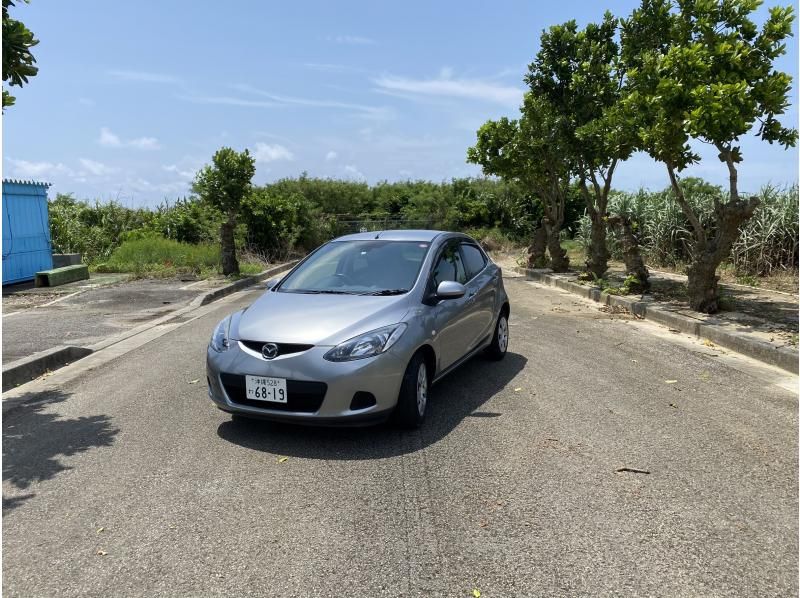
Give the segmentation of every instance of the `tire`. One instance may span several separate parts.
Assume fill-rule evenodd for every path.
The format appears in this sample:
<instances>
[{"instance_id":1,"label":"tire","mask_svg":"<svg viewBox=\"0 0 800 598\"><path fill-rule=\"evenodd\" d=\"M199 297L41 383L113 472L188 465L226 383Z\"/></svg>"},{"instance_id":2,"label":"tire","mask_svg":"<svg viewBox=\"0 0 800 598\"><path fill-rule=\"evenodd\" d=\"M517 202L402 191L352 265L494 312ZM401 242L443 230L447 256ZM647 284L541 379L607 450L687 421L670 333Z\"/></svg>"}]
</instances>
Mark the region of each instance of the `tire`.
<instances>
[{"instance_id":1,"label":"tire","mask_svg":"<svg viewBox=\"0 0 800 598\"><path fill-rule=\"evenodd\" d=\"M500 314L498 318L491 344L486 348L486 355L490 360L501 361L505 356L507 351L509 338L508 315L504 309Z\"/></svg>"},{"instance_id":2,"label":"tire","mask_svg":"<svg viewBox=\"0 0 800 598\"><path fill-rule=\"evenodd\" d=\"M416 353L408 365L404 374L397 402L393 415L394 422L401 427L411 429L418 428L424 420L427 409L429 386L429 373L422 353Z\"/></svg>"}]
</instances>

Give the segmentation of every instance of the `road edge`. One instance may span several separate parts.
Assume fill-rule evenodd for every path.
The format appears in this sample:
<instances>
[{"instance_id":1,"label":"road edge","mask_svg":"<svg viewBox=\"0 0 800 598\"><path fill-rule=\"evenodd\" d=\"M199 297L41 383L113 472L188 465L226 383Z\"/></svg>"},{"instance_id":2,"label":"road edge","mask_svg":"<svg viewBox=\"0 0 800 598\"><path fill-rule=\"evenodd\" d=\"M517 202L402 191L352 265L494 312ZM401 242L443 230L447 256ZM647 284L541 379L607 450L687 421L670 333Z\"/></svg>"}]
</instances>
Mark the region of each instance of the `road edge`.
<instances>
[{"instance_id":1,"label":"road edge","mask_svg":"<svg viewBox=\"0 0 800 598\"><path fill-rule=\"evenodd\" d=\"M2 393L11 390L99 351L158 326L167 323L188 313L228 295L255 285L277 274L295 266L300 260L294 260L269 268L255 275L247 277L208 292L195 298L186 306L161 317L86 347L70 346L62 346L35 353L2 366Z\"/></svg>"},{"instance_id":2,"label":"road edge","mask_svg":"<svg viewBox=\"0 0 800 598\"><path fill-rule=\"evenodd\" d=\"M514 271L524 276L528 280L548 285L605 305L623 307L636 316L703 339L709 340L722 347L742 354L794 374L799 374L799 359L798 352L784 347L775 347L765 342L750 338L744 333L724 330L721 324L716 324L711 317L705 319L692 317L674 312L651 301L639 300L603 292L600 288L584 286L548 270L543 270L514 267Z\"/></svg>"}]
</instances>

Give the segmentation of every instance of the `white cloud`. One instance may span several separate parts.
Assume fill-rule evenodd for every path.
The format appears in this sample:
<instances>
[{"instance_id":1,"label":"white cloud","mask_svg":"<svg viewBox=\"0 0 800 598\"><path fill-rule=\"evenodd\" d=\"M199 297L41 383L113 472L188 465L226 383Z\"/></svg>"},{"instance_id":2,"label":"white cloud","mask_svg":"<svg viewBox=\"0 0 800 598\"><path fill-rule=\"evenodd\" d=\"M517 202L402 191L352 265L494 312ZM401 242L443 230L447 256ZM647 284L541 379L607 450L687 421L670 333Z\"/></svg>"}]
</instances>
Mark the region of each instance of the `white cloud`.
<instances>
[{"instance_id":1,"label":"white cloud","mask_svg":"<svg viewBox=\"0 0 800 598\"><path fill-rule=\"evenodd\" d=\"M275 102L271 102L256 100L251 100L227 96L198 96L178 95L178 99L184 100L189 102L203 104L226 105L250 107L276 107L282 105Z\"/></svg>"},{"instance_id":2,"label":"white cloud","mask_svg":"<svg viewBox=\"0 0 800 598\"><path fill-rule=\"evenodd\" d=\"M91 174L97 176L103 176L117 171L117 169L108 166L103 163L84 158L80 158L79 161L82 167Z\"/></svg>"},{"instance_id":3,"label":"white cloud","mask_svg":"<svg viewBox=\"0 0 800 598\"><path fill-rule=\"evenodd\" d=\"M389 108L350 103L333 100L321 100L281 95L251 87L248 85L240 84L232 87L238 91L264 97L278 105L297 105L313 107L342 109L355 111L361 113L364 117L376 120L388 120L394 118L394 112Z\"/></svg>"},{"instance_id":4,"label":"white cloud","mask_svg":"<svg viewBox=\"0 0 800 598\"><path fill-rule=\"evenodd\" d=\"M266 163L279 160L286 160L290 161L294 159L294 154L285 147L279 144L268 144L260 142L256 144L253 154L257 162Z\"/></svg>"},{"instance_id":5,"label":"white cloud","mask_svg":"<svg viewBox=\"0 0 800 598\"><path fill-rule=\"evenodd\" d=\"M148 137L143 137L135 139L129 141L127 144L138 149L149 150L155 150L160 149L161 146L156 138Z\"/></svg>"},{"instance_id":6,"label":"white cloud","mask_svg":"<svg viewBox=\"0 0 800 598\"><path fill-rule=\"evenodd\" d=\"M122 140L119 136L114 133L107 127L102 127L100 133L98 140L99 144L106 147L131 147L144 150L156 150L161 148L157 139L152 137L142 137L129 140Z\"/></svg>"},{"instance_id":7,"label":"white cloud","mask_svg":"<svg viewBox=\"0 0 800 598\"><path fill-rule=\"evenodd\" d=\"M333 151L328 151L325 157L326 162L327 161L331 161L335 160L338 156L337 152Z\"/></svg>"},{"instance_id":8,"label":"white cloud","mask_svg":"<svg viewBox=\"0 0 800 598\"><path fill-rule=\"evenodd\" d=\"M13 159L8 156L7 160L11 165L11 171L14 177L25 178L33 178L64 175L71 176L74 174L72 170L61 163L53 163L45 161L35 162L24 160Z\"/></svg>"},{"instance_id":9,"label":"white cloud","mask_svg":"<svg viewBox=\"0 0 800 598\"><path fill-rule=\"evenodd\" d=\"M181 170L178 166L173 164L173 165L162 166L162 169L167 172L171 172L176 174L181 177L188 179L194 178L196 172L189 170Z\"/></svg>"},{"instance_id":10,"label":"white cloud","mask_svg":"<svg viewBox=\"0 0 800 598\"><path fill-rule=\"evenodd\" d=\"M182 80L174 76L157 73L139 71L121 70L110 70L109 75L120 80L153 83L178 83Z\"/></svg>"},{"instance_id":11,"label":"white cloud","mask_svg":"<svg viewBox=\"0 0 800 598\"><path fill-rule=\"evenodd\" d=\"M374 80L379 89L394 92L400 92L419 96L464 98L484 101L511 106L519 106L523 96L523 90L517 87L498 84L490 81L474 79L454 79L452 69L444 68L439 77L434 79L413 79L402 77L386 75Z\"/></svg>"},{"instance_id":12,"label":"white cloud","mask_svg":"<svg viewBox=\"0 0 800 598\"><path fill-rule=\"evenodd\" d=\"M361 36L343 35L336 36L330 36L325 39L341 44L354 45L373 45L377 43L374 39Z\"/></svg>"},{"instance_id":13,"label":"white cloud","mask_svg":"<svg viewBox=\"0 0 800 598\"><path fill-rule=\"evenodd\" d=\"M107 127L102 127L100 132L100 136L98 140L98 144L108 147L119 147L123 145L119 137L108 129Z\"/></svg>"}]
</instances>

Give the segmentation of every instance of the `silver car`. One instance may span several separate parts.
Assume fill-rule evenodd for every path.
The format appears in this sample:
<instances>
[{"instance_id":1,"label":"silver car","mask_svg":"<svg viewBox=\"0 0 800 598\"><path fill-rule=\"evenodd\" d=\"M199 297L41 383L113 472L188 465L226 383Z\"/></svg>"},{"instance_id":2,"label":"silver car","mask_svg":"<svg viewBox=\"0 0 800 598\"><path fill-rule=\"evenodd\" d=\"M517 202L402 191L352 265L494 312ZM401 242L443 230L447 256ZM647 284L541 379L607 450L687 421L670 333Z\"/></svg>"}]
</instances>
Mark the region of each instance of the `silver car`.
<instances>
[{"instance_id":1,"label":"silver car","mask_svg":"<svg viewBox=\"0 0 800 598\"><path fill-rule=\"evenodd\" d=\"M402 427L419 427L425 416L430 386L481 351L495 361L504 358L508 344L509 301L500 270L473 239L463 234L424 230L407 230L363 233L340 237L316 249L280 280L267 283L268 290L250 306L225 318L215 328L207 352L207 374L210 398L222 410L239 415L310 424L369 424L392 418Z\"/></svg>"}]
</instances>

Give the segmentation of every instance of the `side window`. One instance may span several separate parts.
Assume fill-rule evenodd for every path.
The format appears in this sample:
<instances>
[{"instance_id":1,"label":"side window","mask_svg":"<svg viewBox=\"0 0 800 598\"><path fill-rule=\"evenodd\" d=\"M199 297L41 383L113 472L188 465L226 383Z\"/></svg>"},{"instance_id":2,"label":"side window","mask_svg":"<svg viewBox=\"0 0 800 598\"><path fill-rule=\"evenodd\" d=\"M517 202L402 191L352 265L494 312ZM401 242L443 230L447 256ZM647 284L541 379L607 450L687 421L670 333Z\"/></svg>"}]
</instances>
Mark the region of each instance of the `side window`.
<instances>
[{"instance_id":1,"label":"side window","mask_svg":"<svg viewBox=\"0 0 800 598\"><path fill-rule=\"evenodd\" d=\"M473 245L465 243L461 245L461 252L462 252L468 279L471 279L476 276L479 272L483 270L486 264L486 260L480 249Z\"/></svg>"},{"instance_id":2,"label":"side window","mask_svg":"<svg viewBox=\"0 0 800 598\"><path fill-rule=\"evenodd\" d=\"M434 288L438 287L439 284L444 281L454 281L464 284L467 280L467 275L457 245L453 244L447 246L442 254L439 258L433 272L433 276Z\"/></svg>"}]
</instances>

